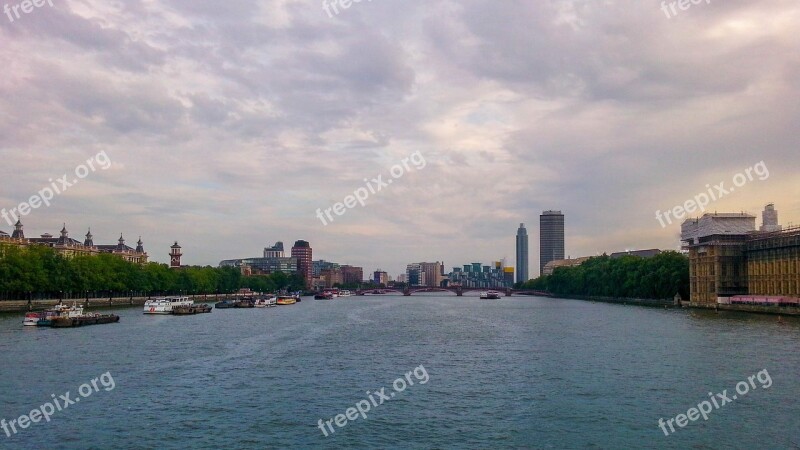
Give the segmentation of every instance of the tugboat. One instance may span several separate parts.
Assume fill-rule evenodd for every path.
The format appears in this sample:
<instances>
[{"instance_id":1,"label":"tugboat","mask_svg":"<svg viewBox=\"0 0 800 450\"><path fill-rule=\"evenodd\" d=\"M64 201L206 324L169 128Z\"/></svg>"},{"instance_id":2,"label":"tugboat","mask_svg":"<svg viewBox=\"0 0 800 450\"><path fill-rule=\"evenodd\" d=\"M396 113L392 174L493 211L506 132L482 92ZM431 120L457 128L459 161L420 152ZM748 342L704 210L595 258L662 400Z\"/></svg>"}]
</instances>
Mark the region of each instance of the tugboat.
<instances>
[{"instance_id":1,"label":"tugboat","mask_svg":"<svg viewBox=\"0 0 800 450\"><path fill-rule=\"evenodd\" d=\"M195 303L190 298L185 296L183 297L165 297L157 298L147 301L144 306L143 311L144 314L150 314L167 315L172 314L173 308L180 306L191 306Z\"/></svg>"},{"instance_id":2,"label":"tugboat","mask_svg":"<svg viewBox=\"0 0 800 450\"><path fill-rule=\"evenodd\" d=\"M482 293L479 299L496 300L497 300L501 298L501 296L499 292L490 290L490 291Z\"/></svg>"},{"instance_id":3,"label":"tugboat","mask_svg":"<svg viewBox=\"0 0 800 450\"><path fill-rule=\"evenodd\" d=\"M333 300L334 298L333 294L327 291L324 291L324 292L316 294L314 298L316 300Z\"/></svg>"},{"instance_id":4,"label":"tugboat","mask_svg":"<svg viewBox=\"0 0 800 450\"><path fill-rule=\"evenodd\" d=\"M83 308L79 306L75 303L70 307L63 304L59 303L53 309L45 311L39 315L39 319L36 324L37 326L48 327L53 326L54 320L58 318L70 318L68 319L77 318L83 316ZM26 315L26 321L29 320L27 313Z\"/></svg>"}]
</instances>

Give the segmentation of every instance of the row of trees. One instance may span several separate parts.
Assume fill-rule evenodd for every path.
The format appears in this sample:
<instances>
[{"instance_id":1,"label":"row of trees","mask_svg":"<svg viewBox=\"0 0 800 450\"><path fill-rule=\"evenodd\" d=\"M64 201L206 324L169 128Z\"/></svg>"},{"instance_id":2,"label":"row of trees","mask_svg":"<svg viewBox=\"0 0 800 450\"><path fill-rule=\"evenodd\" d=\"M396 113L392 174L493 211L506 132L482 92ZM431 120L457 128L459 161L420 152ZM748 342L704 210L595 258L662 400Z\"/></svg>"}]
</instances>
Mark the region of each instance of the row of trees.
<instances>
[{"instance_id":1,"label":"row of trees","mask_svg":"<svg viewBox=\"0 0 800 450\"><path fill-rule=\"evenodd\" d=\"M170 269L166 264L150 263L143 265L132 263L110 254L65 258L49 247L39 246L22 247L12 246L0 246L0 298L26 298L30 295L54 297L58 296L80 297L89 293L93 295L125 294L130 292L166 294L179 293L196 294L231 293L245 286L256 291L269 292L283 289L302 290L305 283L300 275L277 273L267 276L243 277L237 268L189 267L178 270Z\"/></svg>"},{"instance_id":2,"label":"row of trees","mask_svg":"<svg viewBox=\"0 0 800 450\"><path fill-rule=\"evenodd\" d=\"M644 258L633 256L625 256L613 259L606 255L591 258L578 266L557 268L552 275L540 277L522 284L522 288L549 292L555 295L574 295L625 298L662 299L672 298L678 293L684 298L689 298L689 262L686 256L674 251L668 251L651 258Z\"/></svg>"}]
</instances>

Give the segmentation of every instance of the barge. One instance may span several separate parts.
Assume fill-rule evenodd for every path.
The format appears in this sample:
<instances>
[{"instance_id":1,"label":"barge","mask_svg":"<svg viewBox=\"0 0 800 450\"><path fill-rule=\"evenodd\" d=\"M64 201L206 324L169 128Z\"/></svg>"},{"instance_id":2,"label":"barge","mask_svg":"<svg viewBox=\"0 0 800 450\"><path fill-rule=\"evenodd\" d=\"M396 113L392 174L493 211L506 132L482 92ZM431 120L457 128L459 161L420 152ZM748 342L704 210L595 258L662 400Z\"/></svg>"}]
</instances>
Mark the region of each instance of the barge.
<instances>
[{"instance_id":1,"label":"barge","mask_svg":"<svg viewBox=\"0 0 800 450\"><path fill-rule=\"evenodd\" d=\"M175 307L171 310L173 315L191 315L208 313L212 313L212 309L209 305L203 304L194 304L192 305L184 305Z\"/></svg>"},{"instance_id":2,"label":"barge","mask_svg":"<svg viewBox=\"0 0 800 450\"><path fill-rule=\"evenodd\" d=\"M53 328L67 328L103 324L115 323L119 322L120 318L118 315L110 314L106 315L96 314L91 314L87 315L83 315L78 317L57 317L52 320L50 326Z\"/></svg>"}]
</instances>

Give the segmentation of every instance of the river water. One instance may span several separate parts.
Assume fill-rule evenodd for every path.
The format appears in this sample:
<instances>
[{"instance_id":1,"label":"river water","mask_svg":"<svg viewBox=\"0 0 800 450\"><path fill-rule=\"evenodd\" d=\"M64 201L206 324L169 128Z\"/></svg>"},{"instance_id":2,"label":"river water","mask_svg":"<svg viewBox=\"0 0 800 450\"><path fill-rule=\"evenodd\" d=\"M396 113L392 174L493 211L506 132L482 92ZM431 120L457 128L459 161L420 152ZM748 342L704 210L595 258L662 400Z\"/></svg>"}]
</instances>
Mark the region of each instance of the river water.
<instances>
[{"instance_id":1,"label":"river water","mask_svg":"<svg viewBox=\"0 0 800 450\"><path fill-rule=\"evenodd\" d=\"M658 309L568 300L518 297L486 302L474 297L417 295L356 297L326 301L305 300L297 305L266 309L216 310L211 314L185 317L141 315L141 308L117 309L121 323L74 329L23 329L20 314L0 316L0 419L18 421L23 414L41 419L8 436L0 428L0 448L26 449L57 448L381 448L795 448L800 444L800 351L800 320L733 313ZM740 396L681 428L676 421L666 437L658 419L670 420L718 393L733 397L738 383L760 373ZM49 414L49 423L31 411L68 393L73 404Z\"/></svg>"}]
</instances>

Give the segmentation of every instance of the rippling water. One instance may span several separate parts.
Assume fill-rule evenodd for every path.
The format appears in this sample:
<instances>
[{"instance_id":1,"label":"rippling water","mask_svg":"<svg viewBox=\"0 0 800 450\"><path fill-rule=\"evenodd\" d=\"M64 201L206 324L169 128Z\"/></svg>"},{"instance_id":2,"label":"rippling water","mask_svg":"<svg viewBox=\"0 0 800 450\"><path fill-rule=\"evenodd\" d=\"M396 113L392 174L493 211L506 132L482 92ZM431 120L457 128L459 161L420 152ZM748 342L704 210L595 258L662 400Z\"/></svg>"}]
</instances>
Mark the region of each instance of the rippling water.
<instances>
[{"instance_id":1,"label":"rippling water","mask_svg":"<svg viewBox=\"0 0 800 450\"><path fill-rule=\"evenodd\" d=\"M139 309L116 310L123 317L119 324L73 329L22 329L22 315L0 316L0 418L11 420L70 390L74 399L78 386L110 371L115 389L100 391L9 438L0 429L0 448L219 448L232 449L297 447L356 448L793 448L800 443L798 393L800 321L776 317L643 308L566 300L516 297L492 302L456 296L351 297L328 302L308 300L291 307L243 310L215 310L212 314L186 317L144 317ZM669 419L707 399L709 392L733 391L736 383L766 368L774 385L757 389L667 437L658 427L658 418ZM422 364L430 381L412 386L367 413L326 438L317 426L319 419L332 419L382 387L392 390L392 382Z\"/></svg>"}]
</instances>

